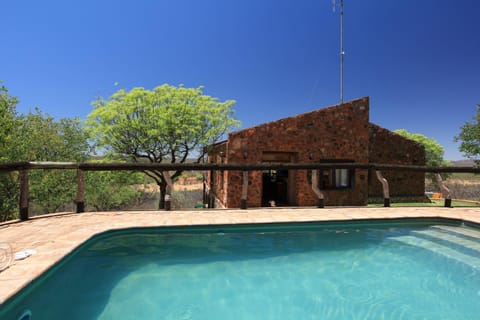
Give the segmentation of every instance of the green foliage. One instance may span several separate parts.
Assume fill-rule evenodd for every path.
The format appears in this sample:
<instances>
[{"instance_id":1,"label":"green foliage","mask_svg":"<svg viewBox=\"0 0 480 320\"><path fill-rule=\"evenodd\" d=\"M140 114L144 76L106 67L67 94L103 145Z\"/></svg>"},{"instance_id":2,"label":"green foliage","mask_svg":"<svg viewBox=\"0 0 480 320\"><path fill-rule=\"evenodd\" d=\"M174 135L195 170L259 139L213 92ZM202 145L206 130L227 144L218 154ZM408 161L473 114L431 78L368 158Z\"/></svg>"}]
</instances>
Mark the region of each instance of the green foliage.
<instances>
[{"instance_id":1,"label":"green foliage","mask_svg":"<svg viewBox=\"0 0 480 320\"><path fill-rule=\"evenodd\" d=\"M9 95L6 87L2 85L0 88L0 162L4 162L11 161L13 155L10 147L16 143L14 134L16 126L16 106L18 102L18 99ZM0 173L0 222L15 218L17 213L18 199L18 183L17 185L18 174L11 172L6 173Z\"/></svg>"},{"instance_id":2,"label":"green foliage","mask_svg":"<svg viewBox=\"0 0 480 320\"><path fill-rule=\"evenodd\" d=\"M394 132L406 138L420 143L424 146L425 152L425 162L426 166L436 167L443 166L449 166L452 164L450 162L443 159L444 153L444 149L436 140L429 138L422 134L414 133L410 133L404 129L397 129L399 130L394 130ZM426 177L432 181L433 185L439 188L436 178L433 173L427 173ZM451 175L448 173L441 173L442 179L446 179Z\"/></svg>"},{"instance_id":3,"label":"green foliage","mask_svg":"<svg viewBox=\"0 0 480 320\"><path fill-rule=\"evenodd\" d=\"M87 158L89 147L86 132L82 129L80 119L61 119L57 122L53 117L43 113L38 109L33 113L25 115L17 115L15 110L18 99L9 96L6 87L0 87L0 152L0 160L5 162L12 161L83 161ZM55 170L32 170L30 174L30 200L37 213L55 212L65 204L73 201L76 188L76 179L75 172ZM14 172L0 174L0 187L1 197L0 204L1 220L17 218L19 193L18 180L18 174Z\"/></svg>"},{"instance_id":4,"label":"green foliage","mask_svg":"<svg viewBox=\"0 0 480 320\"><path fill-rule=\"evenodd\" d=\"M76 118L71 119L67 118L63 118L57 121L51 116L41 112L37 107L34 113L30 113L18 117L18 125L16 134L17 144L16 157L17 161L76 161L81 162L87 159L90 149L88 142L88 135L83 129L81 125L80 119Z\"/></svg>"},{"instance_id":5,"label":"green foliage","mask_svg":"<svg viewBox=\"0 0 480 320\"><path fill-rule=\"evenodd\" d=\"M473 122L467 122L460 128L461 133L453 139L457 142L461 141L459 149L467 157L475 161L477 165L480 163L480 103L477 107L477 113L473 118Z\"/></svg>"},{"instance_id":6,"label":"green foliage","mask_svg":"<svg viewBox=\"0 0 480 320\"><path fill-rule=\"evenodd\" d=\"M7 220L16 219L18 215L19 191L18 177L18 173L14 172L7 172L5 173L0 173L0 222L7 221Z\"/></svg>"},{"instance_id":7,"label":"green foliage","mask_svg":"<svg viewBox=\"0 0 480 320\"><path fill-rule=\"evenodd\" d=\"M14 132L16 127L16 111L15 109L18 102L18 99L9 95L6 87L2 85L0 88L0 161L3 162L7 161L11 158L9 146L15 142Z\"/></svg>"},{"instance_id":8,"label":"green foliage","mask_svg":"<svg viewBox=\"0 0 480 320\"><path fill-rule=\"evenodd\" d=\"M93 172L86 172L86 202L88 206L92 207L97 211L105 211L117 209L121 209L126 206L135 202L140 202L143 194L142 190L133 186L144 183L144 174L137 172L95 171Z\"/></svg>"},{"instance_id":9,"label":"green foliage","mask_svg":"<svg viewBox=\"0 0 480 320\"><path fill-rule=\"evenodd\" d=\"M89 148L86 132L82 128L79 118L56 120L48 114L43 113L37 108L34 113L18 116L18 124L16 135L18 143L13 146L16 161L67 161L82 162L87 159ZM75 198L76 190L76 172L60 170L31 170L30 175L30 201L35 204L36 213L58 212L65 204L72 203Z\"/></svg>"},{"instance_id":10,"label":"green foliage","mask_svg":"<svg viewBox=\"0 0 480 320\"><path fill-rule=\"evenodd\" d=\"M48 114L43 113L37 108L35 112L24 115L17 115L15 110L18 100L14 97L9 96L6 88L3 85L0 89L0 161L5 162L28 161L60 161L85 162L90 156L91 148L88 142L88 136L78 118L56 120ZM71 210L77 192L77 179L75 170L31 170L29 174L31 211L35 214L56 212L60 210ZM91 200L91 206L99 210L105 210L118 207L139 199L139 191L134 189L130 184L137 183L144 176L140 173L118 172L96 172L87 174L86 180L87 204ZM0 221L18 218L19 185L17 172L0 173Z\"/></svg>"},{"instance_id":11,"label":"green foliage","mask_svg":"<svg viewBox=\"0 0 480 320\"><path fill-rule=\"evenodd\" d=\"M93 103L94 107L86 122L96 142L101 146L114 153L119 154L135 159L147 159L151 162L161 162L165 160L174 163L178 161L183 162L196 151L199 157L204 155L204 148L218 140L231 128L238 125L238 121L233 119L232 100L221 102L217 99L202 94L202 88L187 88L162 85L151 91L140 88L135 88L128 92L122 89L111 96L109 100L99 99Z\"/></svg>"},{"instance_id":12,"label":"green foliage","mask_svg":"<svg viewBox=\"0 0 480 320\"><path fill-rule=\"evenodd\" d=\"M240 124L233 117L233 106L235 102L231 100L220 102L215 98L203 94L202 87L194 88L177 87L165 84L157 87L151 91L143 88L135 88L128 92L122 89L118 91L107 100L99 99L93 103L94 109L87 118L86 124L97 146L110 153L116 154L135 162L146 161L154 163L166 162L175 163L183 163L190 158L195 158L197 162L201 162L207 151L207 147L220 139L230 130ZM166 182L162 172L148 171L147 175L153 178L160 187L161 192L160 203L161 208L165 192ZM178 171L173 173L172 179L176 179L182 172Z\"/></svg>"},{"instance_id":13,"label":"green foliage","mask_svg":"<svg viewBox=\"0 0 480 320\"><path fill-rule=\"evenodd\" d=\"M409 133L407 130L403 129L393 131L396 133L406 138L420 143L424 146L425 150L425 155L426 165L434 167L442 166L446 166L451 165L449 161L444 160L444 149L438 142L433 139L429 138L422 134L413 133Z\"/></svg>"}]
</instances>

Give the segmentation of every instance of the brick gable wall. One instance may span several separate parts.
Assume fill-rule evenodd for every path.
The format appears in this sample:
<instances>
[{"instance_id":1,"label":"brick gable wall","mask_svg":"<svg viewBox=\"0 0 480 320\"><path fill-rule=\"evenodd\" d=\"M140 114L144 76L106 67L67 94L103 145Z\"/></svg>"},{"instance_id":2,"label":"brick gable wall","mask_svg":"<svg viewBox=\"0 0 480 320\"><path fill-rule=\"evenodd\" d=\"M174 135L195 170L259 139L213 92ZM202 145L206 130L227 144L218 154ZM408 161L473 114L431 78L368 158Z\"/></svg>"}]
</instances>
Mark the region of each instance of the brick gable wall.
<instances>
[{"instance_id":1,"label":"brick gable wall","mask_svg":"<svg viewBox=\"0 0 480 320\"><path fill-rule=\"evenodd\" d=\"M331 160L349 160L360 163L368 163L369 123L369 98L363 98L335 106L326 108L257 126L230 134L228 141L227 159L228 163L262 163L263 152L287 152L291 154L291 161L305 163L319 162L326 159ZM348 190L329 190L324 192L326 204L347 205L365 205L367 200L367 181L368 173L364 170L355 170L355 188ZM307 206L316 205L316 197L311 189L308 175L306 170L290 170L289 175L293 182L289 187L292 197L291 205ZM262 190L262 172L252 172L249 175L248 206L253 207L261 206ZM241 172L230 172L228 179L227 202L226 207L239 207L241 190Z\"/></svg>"},{"instance_id":2,"label":"brick gable wall","mask_svg":"<svg viewBox=\"0 0 480 320\"><path fill-rule=\"evenodd\" d=\"M369 122L369 98L365 97L357 100L256 126L230 134L227 141L214 146L209 155L209 162L221 163L248 164L261 163L271 155L277 153L282 162L314 163L338 161L346 161L360 163L378 162L378 163L423 165L425 160L423 146ZM355 169L353 176L353 188L322 190L325 197L325 205L367 205L369 196L382 197L382 188L374 173L363 169ZM240 207L242 184L242 172L234 171L227 171L214 173L212 189L217 198L225 207L236 208ZM289 204L299 206L314 206L318 202L311 188L311 174L305 170L290 170L288 176ZM423 174L403 172L385 172L384 176L389 180L391 196L421 196L424 192L424 183ZM262 207L262 172L258 171L249 172L248 207Z\"/></svg>"},{"instance_id":3,"label":"brick gable wall","mask_svg":"<svg viewBox=\"0 0 480 320\"><path fill-rule=\"evenodd\" d=\"M414 141L405 138L393 132L371 123L369 127L370 132L369 153L370 163L392 164L407 165L425 165L425 153L423 145ZM424 173L403 171L386 171L381 173L389 181L390 197L405 197L420 196L424 194L425 188L425 178ZM369 178L369 197L382 197L382 188L373 171Z\"/></svg>"}]
</instances>

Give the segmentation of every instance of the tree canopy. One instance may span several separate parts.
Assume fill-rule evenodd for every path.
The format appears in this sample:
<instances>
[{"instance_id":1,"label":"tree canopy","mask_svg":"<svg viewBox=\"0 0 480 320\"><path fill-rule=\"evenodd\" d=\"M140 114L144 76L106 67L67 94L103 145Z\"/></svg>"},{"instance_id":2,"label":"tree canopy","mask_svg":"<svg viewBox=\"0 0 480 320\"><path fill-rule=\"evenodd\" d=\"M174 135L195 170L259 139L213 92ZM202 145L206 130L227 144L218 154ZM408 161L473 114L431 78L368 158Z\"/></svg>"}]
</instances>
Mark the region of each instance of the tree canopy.
<instances>
[{"instance_id":1,"label":"tree canopy","mask_svg":"<svg viewBox=\"0 0 480 320\"><path fill-rule=\"evenodd\" d=\"M435 167L442 166L448 166L452 163L444 159L444 149L435 139L429 138L422 134L415 133L411 133L404 129L397 129L399 130L394 130L394 132L406 138L420 143L424 146L425 152L425 165ZM426 177L433 181L434 185L437 185L437 183L433 173L427 173ZM443 179L446 179L451 175L447 173L442 173L441 175Z\"/></svg>"},{"instance_id":2,"label":"tree canopy","mask_svg":"<svg viewBox=\"0 0 480 320\"><path fill-rule=\"evenodd\" d=\"M459 149L467 157L474 160L478 166L480 159L480 103L477 106L477 114L473 117L472 122L466 122L460 129L460 134L453 139L457 142L461 141Z\"/></svg>"},{"instance_id":3,"label":"tree canopy","mask_svg":"<svg viewBox=\"0 0 480 320\"><path fill-rule=\"evenodd\" d=\"M0 88L0 161L7 161L10 157L10 147L14 140L14 134L16 126L16 106L18 102L18 99L9 95L8 90L5 86L1 85ZM0 80L0 84L2 83Z\"/></svg>"},{"instance_id":4,"label":"tree canopy","mask_svg":"<svg viewBox=\"0 0 480 320\"><path fill-rule=\"evenodd\" d=\"M233 105L236 101L230 100L221 102L216 98L203 94L203 87L193 88L187 88L181 85L177 87L165 84L150 90L138 87L130 91L120 90L113 94L108 100L100 99L93 102L94 109L87 117L86 124L97 146L102 148L106 152L116 154L135 162L146 161L154 163L166 162L173 163L184 163L187 159L196 162L201 162L207 151L207 147L220 139L230 130L240 124L234 117ZM163 172L149 171L147 174L154 179L161 189L160 208L162 208L167 182ZM170 178L175 179L180 175L182 171L175 171Z\"/></svg>"},{"instance_id":5,"label":"tree canopy","mask_svg":"<svg viewBox=\"0 0 480 320\"><path fill-rule=\"evenodd\" d=\"M426 165L434 167L441 166L448 166L451 162L444 160L444 149L437 141L422 134L416 133L411 133L404 129L397 129L399 130L394 130L394 132L404 137L422 144L425 149L425 157Z\"/></svg>"},{"instance_id":6,"label":"tree canopy","mask_svg":"<svg viewBox=\"0 0 480 320\"><path fill-rule=\"evenodd\" d=\"M15 133L17 143L11 146L15 154L15 161L70 161L83 162L88 158L89 150L87 135L81 126L78 118L71 119L65 118L58 120L36 108L35 112L17 116L18 123ZM35 205L35 212L44 213L56 212L66 204L70 204L75 197L76 189L76 172L69 170L31 170L30 175L30 188L31 200Z\"/></svg>"},{"instance_id":7,"label":"tree canopy","mask_svg":"<svg viewBox=\"0 0 480 320\"><path fill-rule=\"evenodd\" d=\"M10 96L6 87L2 85L0 88L0 161L3 162L10 161L13 155L10 147L14 144L15 139L14 134L17 122L16 117L16 106L18 102L18 98ZM18 187L16 186L17 176L15 173L9 172L0 173L0 221L4 221L13 217L18 204Z\"/></svg>"},{"instance_id":8,"label":"tree canopy","mask_svg":"<svg viewBox=\"0 0 480 320\"><path fill-rule=\"evenodd\" d=\"M0 162L35 161L68 161L79 162L88 161L91 157L91 148L88 142L88 135L78 118L63 118L58 120L36 108L34 112L18 115L16 111L17 98L9 95L6 86L0 86ZM71 170L31 170L29 174L30 190L30 205L33 213L51 213L60 210L69 210L74 202L77 187L76 172ZM106 210L114 208L119 208L141 197L139 190L132 187L132 184L139 184L143 182L143 174L134 172L93 172L86 175L87 204L97 210ZM0 221L17 218L19 198L18 172L0 172Z\"/></svg>"}]
</instances>

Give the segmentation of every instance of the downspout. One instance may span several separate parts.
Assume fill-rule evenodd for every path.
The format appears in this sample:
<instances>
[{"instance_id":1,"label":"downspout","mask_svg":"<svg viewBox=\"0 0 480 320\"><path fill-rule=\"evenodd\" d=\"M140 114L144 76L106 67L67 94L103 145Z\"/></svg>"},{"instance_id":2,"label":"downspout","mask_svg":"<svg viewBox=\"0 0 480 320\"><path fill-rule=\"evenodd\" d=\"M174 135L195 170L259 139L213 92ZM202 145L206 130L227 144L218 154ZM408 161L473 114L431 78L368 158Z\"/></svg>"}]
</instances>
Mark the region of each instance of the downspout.
<instances>
[{"instance_id":1,"label":"downspout","mask_svg":"<svg viewBox=\"0 0 480 320\"><path fill-rule=\"evenodd\" d=\"M447 207L452 207L451 202L451 197L449 188L446 186L440 174L439 173L435 173L436 178L439 185L441 189L442 195L444 197L445 201L444 206Z\"/></svg>"},{"instance_id":2,"label":"downspout","mask_svg":"<svg viewBox=\"0 0 480 320\"><path fill-rule=\"evenodd\" d=\"M171 209L171 196L173 189L173 183L170 176L168 172L162 172L162 174L167 184L166 188L165 201L165 209L166 211L170 211Z\"/></svg>"},{"instance_id":3,"label":"downspout","mask_svg":"<svg viewBox=\"0 0 480 320\"><path fill-rule=\"evenodd\" d=\"M317 202L317 207L320 208L324 208L324 196L321 190L319 189L318 184L318 171L316 170L312 170L312 184L311 186L313 191L316 195L318 199Z\"/></svg>"},{"instance_id":4,"label":"downspout","mask_svg":"<svg viewBox=\"0 0 480 320\"><path fill-rule=\"evenodd\" d=\"M377 178L380 182L382 184L384 201L384 207L390 207L389 187L389 185L387 179L383 177L383 176L380 170L376 170L376 174Z\"/></svg>"}]
</instances>

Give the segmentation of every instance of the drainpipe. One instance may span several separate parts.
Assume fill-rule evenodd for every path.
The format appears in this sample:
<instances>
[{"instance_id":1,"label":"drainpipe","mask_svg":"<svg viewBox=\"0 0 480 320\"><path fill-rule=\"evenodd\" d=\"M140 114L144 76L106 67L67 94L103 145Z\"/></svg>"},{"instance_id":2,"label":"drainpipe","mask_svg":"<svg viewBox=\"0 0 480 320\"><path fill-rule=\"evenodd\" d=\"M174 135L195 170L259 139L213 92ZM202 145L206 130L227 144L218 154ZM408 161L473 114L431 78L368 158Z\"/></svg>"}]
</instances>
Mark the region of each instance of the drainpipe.
<instances>
[{"instance_id":1,"label":"drainpipe","mask_svg":"<svg viewBox=\"0 0 480 320\"><path fill-rule=\"evenodd\" d=\"M166 211L170 211L171 209L171 194L173 190L173 183L170 176L168 172L162 172L162 174L164 178L167 183L165 199L165 209Z\"/></svg>"},{"instance_id":2,"label":"drainpipe","mask_svg":"<svg viewBox=\"0 0 480 320\"><path fill-rule=\"evenodd\" d=\"M318 175L317 170L312 170L312 189L316 195L318 199L317 202L317 207L320 208L324 208L324 196L318 186Z\"/></svg>"},{"instance_id":3,"label":"drainpipe","mask_svg":"<svg viewBox=\"0 0 480 320\"><path fill-rule=\"evenodd\" d=\"M377 178L380 182L382 184L384 201L384 207L390 207L389 187L389 185L387 179L383 177L383 176L380 170L376 170L376 174Z\"/></svg>"},{"instance_id":4,"label":"drainpipe","mask_svg":"<svg viewBox=\"0 0 480 320\"><path fill-rule=\"evenodd\" d=\"M435 173L436 178L439 185L441 189L442 195L444 197L445 201L444 203L444 207L448 207L450 208L452 207L451 202L451 198L450 191L446 185L445 184L440 174L439 173Z\"/></svg>"}]
</instances>

